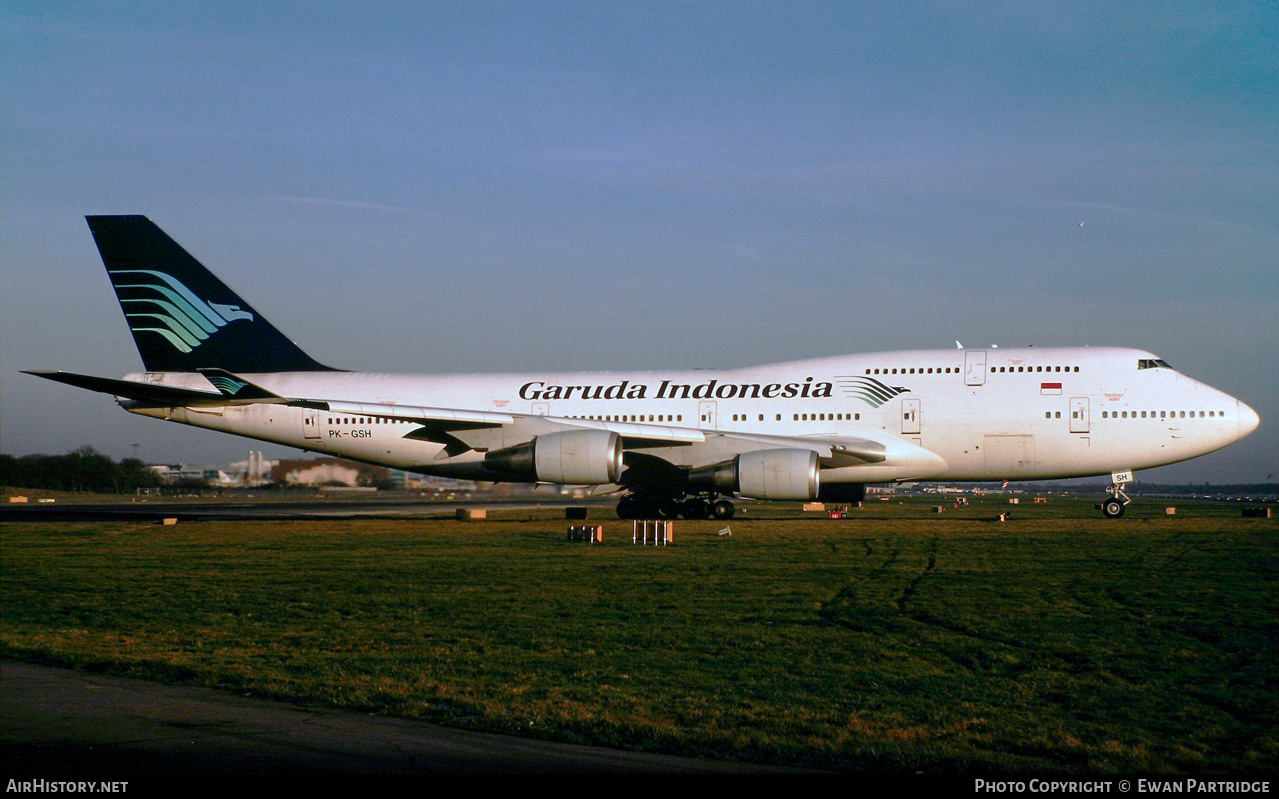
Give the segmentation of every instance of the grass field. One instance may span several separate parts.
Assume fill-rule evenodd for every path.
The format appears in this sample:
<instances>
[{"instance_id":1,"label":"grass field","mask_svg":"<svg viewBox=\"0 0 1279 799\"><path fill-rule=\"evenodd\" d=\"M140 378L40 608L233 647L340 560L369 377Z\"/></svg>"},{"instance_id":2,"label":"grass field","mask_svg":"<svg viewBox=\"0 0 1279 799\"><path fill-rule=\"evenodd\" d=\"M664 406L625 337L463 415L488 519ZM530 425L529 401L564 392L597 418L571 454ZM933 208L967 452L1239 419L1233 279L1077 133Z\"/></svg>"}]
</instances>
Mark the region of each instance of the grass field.
<instances>
[{"instance_id":1,"label":"grass field","mask_svg":"<svg viewBox=\"0 0 1279 799\"><path fill-rule=\"evenodd\" d=\"M507 512L480 524L438 519L277 522L7 524L0 534L0 655L221 688L267 697L431 720L457 726L636 749L862 771L946 773L1241 773L1279 770L1279 526L1273 520L1240 518L1237 505L1146 501L1118 522L1102 520L1089 500L1014 507L1009 523L994 520L1007 507L992 499L934 514L935 499L873 504L838 522L791 507L753 506L720 537L721 522L677 522L673 547L632 546L629 523L606 519L604 544L569 543L554 511Z\"/></svg>"}]
</instances>

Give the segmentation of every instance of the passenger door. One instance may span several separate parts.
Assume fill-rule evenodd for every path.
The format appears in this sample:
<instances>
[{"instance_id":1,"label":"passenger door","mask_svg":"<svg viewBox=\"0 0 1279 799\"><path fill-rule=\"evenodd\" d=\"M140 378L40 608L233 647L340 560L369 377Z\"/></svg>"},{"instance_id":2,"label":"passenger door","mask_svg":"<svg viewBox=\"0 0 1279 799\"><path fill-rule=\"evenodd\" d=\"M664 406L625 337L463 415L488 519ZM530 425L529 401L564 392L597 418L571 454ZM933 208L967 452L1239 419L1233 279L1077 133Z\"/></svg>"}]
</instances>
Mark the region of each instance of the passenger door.
<instances>
[{"instance_id":1,"label":"passenger door","mask_svg":"<svg viewBox=\"0 0 1279 799\"><path fill-rule=\"evenodd\" d=\"M1089 399L1086 397L1072 397L1070 400L1070 431L1073 433L1089 433Z\"/></svg>"}]
</instances>

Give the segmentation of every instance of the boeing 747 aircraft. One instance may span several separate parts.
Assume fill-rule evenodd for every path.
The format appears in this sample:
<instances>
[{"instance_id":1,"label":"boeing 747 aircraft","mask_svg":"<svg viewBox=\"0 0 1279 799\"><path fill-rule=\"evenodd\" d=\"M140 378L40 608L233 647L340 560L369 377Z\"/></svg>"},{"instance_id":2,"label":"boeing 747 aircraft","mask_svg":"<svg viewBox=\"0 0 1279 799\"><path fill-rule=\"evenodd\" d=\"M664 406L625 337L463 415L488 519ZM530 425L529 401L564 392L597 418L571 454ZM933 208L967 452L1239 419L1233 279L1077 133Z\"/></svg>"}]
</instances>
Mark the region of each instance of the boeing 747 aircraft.
<instances>
[{"instance_id":1,"label":"boeing 747 aircraft","mask_svg":"<svg viewBox=\"0 0 1279 799\"><path fill-rule=\"evenodd\" d=\"M312 359L145 216L90 216L87 220L147 371L115 379L44 370L31 374L111 395L129 412L419 473L472 480L586 485L620 496L616 512L624 518L733 516L732 499L859 501L867 484L918 481L1030 480L1112 474L1105 515L1122 516L1133 471L1198 457L1238 441L1258 427L1259 417L1247 404L1174 370L1152 352L1116 347L920 350L827 357L721 371L687 371L424 375L374 374L333 369Z\"/></svg>"}]
</instances>

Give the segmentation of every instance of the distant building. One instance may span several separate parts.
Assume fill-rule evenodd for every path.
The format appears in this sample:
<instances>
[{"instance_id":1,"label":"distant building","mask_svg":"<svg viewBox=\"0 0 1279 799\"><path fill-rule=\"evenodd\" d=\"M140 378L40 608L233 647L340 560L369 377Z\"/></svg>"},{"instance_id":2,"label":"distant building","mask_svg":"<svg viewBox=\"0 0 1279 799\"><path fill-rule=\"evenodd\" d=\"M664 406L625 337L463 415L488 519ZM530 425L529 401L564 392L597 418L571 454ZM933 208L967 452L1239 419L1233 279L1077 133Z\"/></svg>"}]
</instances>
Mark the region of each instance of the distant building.
<instances>
[{"instance_id":1,"label":"distant building","mask_svg":"<svg viewBox=\"0 0 1279 799\"><path fill-rule=\"evenodd\" d=\"M174 483L186 480L204 481L211 486L221 487L252 486L264 485L270 482L269 474L274 462L265 460L261 451L249 451L246 460L222 466L205 466L185 464L166 464L152 465L148 467L165 482Z\"/></svg>"},{"instance_id":2,"label":"distant building","mask_svg":"<svg viewBox=\"0 0 1279 799\"><path fill-rule=\"evenodd\" d=\"M198 466L183 464L160 464L147 467L165 482L174 483L184 480L191 480L204 481L214 485L230 481L229 476L218 467Z\"/></svg>"},{"instance_id":3,"label":"distant building","mask_svg":"<svg viewBox=\"0 0 1279 799\"><path fill-rule=\"evenodd\" d=\"M148 467L167 483L175 483L185 480L201 481L218 488L250 487L272 484L315 486L373 487L444 493L476 490L477 483L437 477L428 477L333 457L266 460L260 451L250 451L246 460L224 465L159 464Z\"/></svg>"},{"instance_id":4,"label":"distant building","mask_svg":"<svg viewBox=\"0 0 1279 799\"><path fill-rule=\"evenodd\" d=\"M321 457L312 459L280 460L274 462L270 471L270 481L278 483L321 486L325 485L364 486L391 485L392 481L390 470L385 467L374 466L332 457Z\"/></svg>"}]
</instances>

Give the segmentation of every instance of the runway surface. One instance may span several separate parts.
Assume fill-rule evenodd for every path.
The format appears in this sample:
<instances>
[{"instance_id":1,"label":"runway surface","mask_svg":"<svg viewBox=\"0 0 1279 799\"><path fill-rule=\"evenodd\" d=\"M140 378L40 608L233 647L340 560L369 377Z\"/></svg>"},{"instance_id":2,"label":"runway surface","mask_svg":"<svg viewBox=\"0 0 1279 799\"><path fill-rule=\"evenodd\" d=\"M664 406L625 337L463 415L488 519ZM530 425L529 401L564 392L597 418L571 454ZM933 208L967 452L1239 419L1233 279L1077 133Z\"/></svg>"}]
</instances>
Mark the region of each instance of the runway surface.
<instances>
[{"instance_id":1,"label":"runway surface","mask_svg":"<svg viewBox=\"0 0 1279 799\"><path fill-rule=\"evenodd\" d=\"M100 779L152 775L421 775L608 775L773 774L801 772L773 767L620 751L449 729L422 722L327 709L303 708L206 688L165 685L108 675L14 662L0 662L0 772L8 778L63 779L77 777Z\"/></svg>"},{"instance_id":2,"label":"runway surface","mask_svg":"<svg viewBox=\"0 0 1279 799\"><path fill-rule=\"evenodd\" d=\"M582 500L522 498L516 499L467 500L440 502L387 499L360 499L277 501L176 501L156 500L112 504L62 503L0 506L0 522L133 521L157 521L166 518L190 521L296 520L326 518L362 518L409 516L451 516L460 508L507 510L542 508L589 507L611 509L616 499L592 499Z\"/></svg>"}]
</instances>

